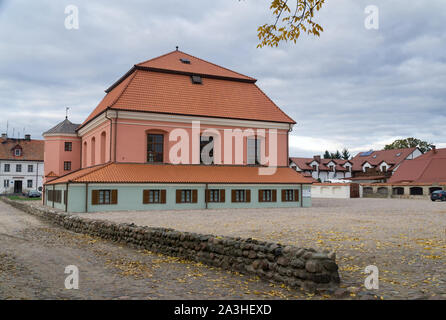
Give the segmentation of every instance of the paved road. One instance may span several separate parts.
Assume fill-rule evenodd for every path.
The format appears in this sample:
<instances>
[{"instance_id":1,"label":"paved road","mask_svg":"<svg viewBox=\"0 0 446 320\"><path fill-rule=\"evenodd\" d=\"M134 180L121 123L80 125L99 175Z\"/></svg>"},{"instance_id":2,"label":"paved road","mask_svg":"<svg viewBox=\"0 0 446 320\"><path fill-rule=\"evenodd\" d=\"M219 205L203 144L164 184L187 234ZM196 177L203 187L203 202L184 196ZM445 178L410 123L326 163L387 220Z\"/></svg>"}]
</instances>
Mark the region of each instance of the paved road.
<instances>
[{"instance_id":1,"label":"paved road","mask_svg":"<svg viewBox=\"0 0 446 320\"><path fill-rule=\"evenodd\" d=\"M56 227L12 207L0 201L0 299L280 299L295 299L316 298L300 291L287 289L257 279L204 266L199 264L159 255L144 251L139 251L100 239L75 233ZM77 265L80 274L78 290L66 290L64 284L66 275L64 271L67 265Z\"/></svg>"}]
</instances>

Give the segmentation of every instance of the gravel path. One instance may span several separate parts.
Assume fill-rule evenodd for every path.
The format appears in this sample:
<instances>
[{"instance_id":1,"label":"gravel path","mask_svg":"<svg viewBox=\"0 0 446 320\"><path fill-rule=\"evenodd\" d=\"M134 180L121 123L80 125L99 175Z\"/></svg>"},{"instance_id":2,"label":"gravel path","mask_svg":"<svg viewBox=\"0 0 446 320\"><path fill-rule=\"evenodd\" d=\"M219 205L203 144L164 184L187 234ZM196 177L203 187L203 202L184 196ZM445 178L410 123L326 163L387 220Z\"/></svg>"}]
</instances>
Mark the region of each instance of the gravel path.
<instances>
[{"instance_id":1,"label":"gravel path","mask_svg":"<svg viewBox=\"0 0 446 320\"><path fill-rule=\"evenodd\" d=\"M0 299L184 299L326 299L330 296L316 296L263 281L256 278L204 266L200 264L155 254L145 251L139 251L97 238L75 233L50 225L35 217L11 207L0 200ZM64 271L67 265L77 265L80 274L78 290L66 290L64 284L66 275Z\"/></svg>"},{"instance_id":2,"label":"gravel path","mask_svg":"<svg viewBox=\"0 0 446 320\"><path fill-rule=\"evenodd\" d=\"M446 299L446 203L426 200L378 199L313 199L313 208L279 209L207 210L177 211L125 212L94 213L95 218L111 220L117 222L132 222L138 225L170 227L179 230L220 235L249 237L305 247L313 247L320 250L329 249L337 252L343 286L362 287L366 276L363 269L368 265L375 265L379 268L380 289L373 292L385 299L393 298Z\"/></svg>"}]
</instances>

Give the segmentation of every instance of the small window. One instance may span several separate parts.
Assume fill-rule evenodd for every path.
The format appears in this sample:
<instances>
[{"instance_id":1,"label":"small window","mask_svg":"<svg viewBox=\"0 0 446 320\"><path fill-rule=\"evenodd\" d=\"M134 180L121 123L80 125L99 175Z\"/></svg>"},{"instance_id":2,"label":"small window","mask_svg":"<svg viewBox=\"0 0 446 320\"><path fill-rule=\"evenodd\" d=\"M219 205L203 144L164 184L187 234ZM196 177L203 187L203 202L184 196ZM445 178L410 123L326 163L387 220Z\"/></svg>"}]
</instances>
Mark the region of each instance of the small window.
<instances>
[{"instance_id":1,"label":"small window","mask_svg":"<svg viewBox=\"0 0 446 320\"><path fill-rule=\"evenodd\" d=\"M10 164L5 164L4 167L4 172L10 172Z\"/></svg>"},{"instance_id":2,"label":"small window","mask_svg":"<svg viewBox=\"0 0 446 320\"><path fill-rule=\"evenodd\" d=\"M65 142L65 151L70 152L72 151L72 142Z\"/></svg>"},{"instance_id":3,"label":"small window","mask_svg":"<svg viewBox=\"0 0 446 320\"><path fill-rule=\"evenodd\" d=\"M166 203L166 190L143 190L143 203L145 204L162 203Z\"/></svg>"},{"instance_id":4,"label":"small window","mask_svg":"<svg viewBox=\"0 0 446 320\"><path fill-rule=\"evenodd\" d=\"M259 202L273 202L273 190L259 190Z\"/></svg>"},{"instance_id":5,"label":"small window","mask_svg":"<svg viewBox=\"0 0 446 320\"><path fill-rule=\"evenodd\" d=\"M315 165L312 166L313 170L313 171L317 171L317 166Z\"/></svg>"},{"instance_id":6,"label":"small window","mask_svg":"<svg viewBox=\"0 0 446 320\"><path fill-rule=\"evenodd\" d=\"M190 60L186 58L180 58L179 60L184 64L191 64Z\"/></svg>"},{"instance_id":7,"label":"small window","mask_svg":"<svg viewBox=\"0 0 446 320\"><path fill-rule=\"evenodd\" d=\"M214 163L214 144L213 137L211 136L200 136L200 163L209 165ZM205 151L203 155L203 153L205 146L207 151L208 152Z\"/></svg>"},{"instance_id":8,"label":"small window","mask_svg":"<svg viewBox=\"0 0 446 320\"><path fill-rule=\"evenodd\" d=\"M14 150L14 155L18 157L19 156L21 156L22 152L21 153L21 149L18 148Z\"/></svg>"},{"instance_id":9,"label":"small window","mask_svg":"<svg viewBox=\"0 0 446 320\"><path fill-rule=\"evenodd\" d=\"M285 202L295 202L299 201L299 190L297 189L284 189L286 190L282 190L282 201Z\"/></svg>"},{"instance_id":10,"label":"small window","mask_svg":"<svg viewBox=\"0 0 446 320\"><path fill-rule=\"evenodd\" d=\"M31 173L33 172L33 167L34 169L33 165L28 165L28 172Z\"/></svg>"},{"instance_id":11,"label":"small window","mask_svg":"<svg viewBox=\"0 0 446 320\"><path fill-rule=\"evenodd\" d=\"M4 188L9 188L9 180L4 180Z\"/></svg>"},{"instance_id":12,"label":"small window","mask_svg":"<svg viewBox=\"0 0 446 320\"><path fill-rule=\"evenodd\" d=\"M210 189L212 190L208 190L209 195L208 198L208 202L220 202L220 190L216 189Z\"/></svg>"},{"instance_id":13,"label":"small window","mask_svg":"<svg viewBox=\"0 0 446 320\"><path fill-rule=\"evenodd\" d=\"M64 170L66 171L70 171L71 169L71 162L69 161L65 161L64 164Z\"/></svg>"},{"instance_id":14,"label":"small window","mask_svg":"<svg viewBox=\"0 0 446 320\"><path fill-rule=\"evenodd\" d=\"M250 202L250 190L232 190L232 202L241 203L246 202Z\"/></svg>"},{"instance_id":15,"label":"small window","mask_svg":"<svg viewBox=\"0 0 446 320\"><path fill-rule=\"evenodd\" d=\"M99 199L98 204L111 204L111 190L100 190L99 193Z\"/></svg>"},{"instance_id":16,"label":"small window","mask_svg":"<svg viewBox=\"0 0 446 320\"><path fill-rule=\"evenodd\" d=\"M176 203L197 203L197 190L184 189L182 190L177 190L176 193Z\"/></svg>"},{"instance_id":17,"label":"small window","mask_svg":"<svg viewBox=\"0 0 446 320\"><path fill-rule=\"evenodd\" d=\"M202 84L202 80L201 76L191 76L192 83L195 84Z\"/></svg>"},{"instance_id":18,"label":"small window","mask_svg":"<svg viewBox=\"0 0 446 320\"><path fill-rule=\"evenodd\" d=\"M33 186L33 180L27 180L27 188L32 188Z\"/></svg>"},{"instance_id":19,"label":"small window","mask_svg":"<svg viewBox=\"0 0 446 320\"><path fill-rule=\"evenodd\" d=\"M21 172L22 171L22 167L21 164L17 164L16 167L16 172Z\"/></svg>"}]
</instances>

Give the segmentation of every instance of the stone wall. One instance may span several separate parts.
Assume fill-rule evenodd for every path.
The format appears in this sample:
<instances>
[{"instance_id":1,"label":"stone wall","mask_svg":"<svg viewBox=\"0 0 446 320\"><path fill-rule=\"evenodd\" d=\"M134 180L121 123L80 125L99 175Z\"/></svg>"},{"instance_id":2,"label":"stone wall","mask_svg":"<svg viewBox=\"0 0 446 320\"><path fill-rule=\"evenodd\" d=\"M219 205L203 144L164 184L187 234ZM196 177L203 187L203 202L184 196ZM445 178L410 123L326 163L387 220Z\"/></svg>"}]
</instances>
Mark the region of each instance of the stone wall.
<instances>
[{"instance_id":1,"label":"stone wall","mask_svg":"<svg viewBox=\"0 0 446 320\"><path fill-rule=\"evenodd\" d=\"M313 249L307 249L250 239L224 237L176 231L172 229L137 226L133 224L120 224L112 222L75 216L49 208L45 208L22 201L14 201L2 197L5 202L21 210L45 219L54 224L75 232L86 234L117 242L125 243L134 248L143 249L172 256L179 257L217 267L246 274L256 275L263 279L285 284L294 288L301 287L305 290L311 291L329 289L339 284L340 279L334 253L322 252L317 252Z\"/></svg>"}]
</instances>

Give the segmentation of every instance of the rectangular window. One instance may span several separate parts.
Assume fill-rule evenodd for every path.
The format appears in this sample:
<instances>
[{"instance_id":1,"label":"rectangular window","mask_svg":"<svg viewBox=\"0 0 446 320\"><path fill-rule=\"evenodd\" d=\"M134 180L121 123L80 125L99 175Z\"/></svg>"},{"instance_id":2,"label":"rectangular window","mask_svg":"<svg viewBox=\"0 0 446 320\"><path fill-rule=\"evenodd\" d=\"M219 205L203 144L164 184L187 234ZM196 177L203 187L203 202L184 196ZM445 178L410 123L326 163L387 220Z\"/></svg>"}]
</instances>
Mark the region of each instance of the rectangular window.
<instances>
[{"instance_id":1,"label":"rectangular window","mask_svg":"<svg viewBox=\"0 0 446 320\"><path fill-rule=\"evenodd\" d=\"M220 202L220 190L216 190L214 189L212 190L208 190L209 194L209 198L208 201L211 202Z\"/></svg>"},{"instance_id":2,"label":"rectangular window","mask_svg":"<svg viewBox=\"0 0 446 320\"><path fill-rule=\"evenodd\" d=\"M33 180L27 180L27 188L32 188L33 186Z\"/></svg>"},{"instance_id":3,"label":"rectangular window","mask_svg":"<svg viewBox=\"0 0 446 320\"><path fill-rule=\"evenodd\" d=\"M200 163L209 165L214 163L214 144L213 137L211 136L200 136Z\"/></svg>"},{"instance_id":4,"label":"rectangular window","mask_svg":"<svg viewBox=\"0 0 446 320\"><path fill-rule=\"evenodd\" d=\"M144 204L161 203L166 203L166 190L143 190L143 202Z\"/></svg>"},{"instance_id":5,"label":"rectangular window","mask_svg":"<svg viewBox=\"0 0 446 320\"><path fill-rule=\"evenodd\" d=\"M10 172L10 164L5 164L4 167L4 172Z\"/></svg>"},{"instance_id":6,"label":"rectangular window","mask_svg":"<svg viewBox=\"0 0 446 320\"><path fill-rule=\"evenodd\" d=\"M247 139L247 164L258 165L260 164L260 156L261 140L255 137L252 137Z\"/></svg>"},{"instance_id":7,"label":"rectangular window","mask_svg":"<svg viewBox=\"0 0 446 320\"><path fill-rule=\"evenodd\" d=\"M250 202L250 190L232 190L232 202L239 202L237 203L244 202Z\"/></svg>"},{"instance_id":8,"label":"rectangular window","mask_svg":"<svg viewBox=\"0 0 446 320\"><path fill-rule=\"evenodd\" d=\"M299 201L299 190L297 189L286 189L282 190L282 202L295 202Z\"/></svg>"},{"instance_id":9,"label":"rectangular window","mask_svg":"<svg viewBox=\"0 0 446 320\"><path fill-rule=\"evenodd\" d=\"M111 190L100 190L99 193L99 203L97 204L110 204L111 202Z\"/></svg>"},{"instance_id":10,"label":"rectangular window","mask_svg":"<svg viewBox=\"0 0 446 320\"><path fill-rule=\"evenodd\" d=\"M118 202L118 190L93 190L92 193L92 204L95 205L102 205L117 204Z\"/></svg>"},{"instance_id":11,"label":"rectangular window","mask_svg":"<svg viewBox=\"0 0 446 320\"><path fill-rule=\"evenodd\" d=\"M163 162L163 140L164 136L161 134L148 134L147 147L147 162Z\"/></svg>"},{"instance_id":12,"label":"rectangular window","mask_svg":"<svg viewBox=\"0 0 446 320\"><path fill-rule=\"evenodd\" d=\"M176 190L176 203L197 203L197 190L185 189L181 190L180 188L180 190Z\"/></svg>"},{"instance_id":13,"label":"rectangular window","mask_svg":"<svg viewBox=\"0 0 446 320\"><path fill-rule=\"evenodd\" d=\"M15 156L21 156L21 149L15 149L14 152Z\"/></svg>"},{"instance_id":14,"label":"rectangular window","mask_svg":"<svg viewBox=\"0 0 446 320\"><path fill-rule=\"evenodd\" d=\"M4 188L9 188L9 180L4 180Z\"/></svg>"},{"instance_id":15,"label":"rectangular window","mask_svg":"<svg viewBox=\"0 0 446 320\"><path fill-rule=\"evenodd\" d=\"M71 152L72 150L72 142L65 142L64 146L64 150L68 152Z\"/></svg>"},{"instance_id":16,"label":"rectangular window","mask_svg":"<svg viewBox=\"0 0 446 320\"><path fill-rule=\"evenodd\" d=\"M71 169L71 162L69 161L65 161L64 164L64 170L66 171L70 171Z\"/></svg>"},{"instance_id":17,"label":"rectangular window","mask_svg":"<svg viewBox=\"0 0 446 320\"><path fill-rule=\"evenodd\" d=\"M277 200L277 190L273 189L268 189L266 190L259 190L259 202L276 202Z\"/></svg>"},{"instance_id":18,"label":"rectangular window","mask_svg":"<svg viewBox=\"0 0 446 320\"><path fill-rule=\"evenodd\" d=\"M47 195L47 200L52 202L61 203L62 199L61 200L62 195L62 191L60 190L48 190Z\"/></svg>"},{"instance_id":19,"label":"rectangular window","mask_svg":"<svg viewBox=\"0 0 446 320\"><path fill-rule=\"evenodd\" d=\"M34 169L33 165L28 165L28 172L31 173L33 172L33 167Z\"/></svg>"},{"instance_id":20,"label":"rectangular window","mask_svg":"<svg viewBox=\"0 0 446 320\"><path fill-rule=\"evenodd\" d=\"M16 167L16 172L21 172L22 171L22 167L21 164L17 164Z\"/></svg>"}]
</instances>

